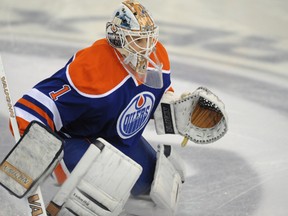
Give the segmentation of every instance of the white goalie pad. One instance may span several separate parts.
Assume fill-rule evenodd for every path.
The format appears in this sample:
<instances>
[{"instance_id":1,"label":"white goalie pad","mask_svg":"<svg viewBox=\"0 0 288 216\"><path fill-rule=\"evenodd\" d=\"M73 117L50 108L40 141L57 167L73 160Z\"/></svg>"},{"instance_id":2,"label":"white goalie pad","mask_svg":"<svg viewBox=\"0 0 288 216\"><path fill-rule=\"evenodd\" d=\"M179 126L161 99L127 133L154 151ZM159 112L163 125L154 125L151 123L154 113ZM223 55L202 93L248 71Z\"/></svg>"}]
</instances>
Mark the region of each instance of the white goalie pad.
<instances>
[{"instance_id":1,"label":"white goalie pad","mask_svg":"<svg viewBox=\"0 0 288 216\"><path fill-rule=\"evenodd\" d=\"M184 183L186 178L186 171L185 164L184 160L180 156L171 145L163 145L164 150L164 154L172 164L177 172L178 172L181 178L182 183Z\"/></svg>"},{"instance_id":2,"label":"white goalie pad","mask_svg":"<svg viewBox=\"0 0 288 216\"><path fill-rule=\"evenodd\" d=\"M228 119L223 102L213 93L205 87L199 87L196 91L182 96L180 99L173 96L173 93L165 93L161 101L154 114L155 125L157 134L180 134L193 142L202 144L214 142L224 136L228 129Z\"/></svg>"},{"instance_id":3,"label":"white goalie pad","mask_svg":"<svg viewBox=\"0 0 288 216\"><path fill-rule=\"evenodd\" d=\"M174 215L177 208L178 200L182 184L182 181L179 173L165 155L164 152L164 145L159 145L158 148L157 160L154 178L151 188L150 195L151 199L155 202L158 207L169 210L171 216Z\"/></svg>"},{"instance_id":4,"label":"white goalie pad","mask_svg":"<svg viewBox=\"0 0 288 216\"><path fill-rule=\"evenodd\" d=\"M121 212L125 203L130 195L130 192L142 172L142 167L125 155L102 138L98 138L95 143L90 146L73 171L70 176L64 183L60 190L52 200L53 205L62 209L57 213L50 212L54 209L48 206L47 210L51 215L66 216L72 215L99 216L118 216Z\"/></svg>"},{"instance_id":5,"label":"white goalie pad","mask_svg":"<svg viewBox=\"0 0 288 216\"><path fill-rule=\"evenodd\" d=\"M33 192L36 187L50 174L51 174L55 167L63 157L63 144L61 139L45 126L33 120L26 129L24 134L19 141L2 162L0 169L0 180L2 185L13 194L18 197L21 198L29 192Z\"/></svg>"},{"instance_id":6,"label":"white goalie pad","mask_svg":"<svg viewBox=\"0 0 288 216\"><path fill-rule=\"evenodd\" d=\"M177 158L176 154L168 145L159 145L158 147L156 169L155 168L154 179L151 188L150 194L136 197L130 197L124 207L125 211L122 215L126 215L145 216L149 215L158 216L172 216L176 214L180 190L181 192L182 183L184 180L184 175L182 180L180 173L184 173L183 169L181 168L184 163L181 158ZM176 171L175 165L178 167ZM180 162L176 162L177 159ZM172 163L171 158L173 161Z\"/></svg>"}]
</instances>

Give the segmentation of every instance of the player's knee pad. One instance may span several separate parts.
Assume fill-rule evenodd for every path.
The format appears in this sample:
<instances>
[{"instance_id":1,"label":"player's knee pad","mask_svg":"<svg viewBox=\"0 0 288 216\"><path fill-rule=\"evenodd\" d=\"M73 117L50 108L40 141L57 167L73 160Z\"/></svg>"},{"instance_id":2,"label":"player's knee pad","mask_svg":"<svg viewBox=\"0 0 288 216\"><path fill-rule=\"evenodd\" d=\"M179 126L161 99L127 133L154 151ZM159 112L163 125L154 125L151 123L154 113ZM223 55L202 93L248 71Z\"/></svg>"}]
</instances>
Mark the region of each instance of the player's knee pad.
<instances>
[{"instance_id":1,"label":"player's knee pad","mask_svg":"<svg viewBox=\"0 0 288 216\"><path fill-rule=\"evenodd\" d=\"M156 169L155 170L154 178L149 196L131 197L128 201L125 207L126 212L136 215L142 216L146 215L161 216L163 215L170 216L174 215L176 211L180 192L182 184L184 181L184 163L177 153L172 150L171 146L163 145L159 145L158 148Z\"/></svg>"},{"instance_id":2,"label":"player's knee pad","mask_svg":"<svg viewBox=\"0 0 288 216\"><path fill-rule=\"evenodd\" d=\"M118 216L122 210L125 203L130 195L131 190L140 175L142 171L142 167L104 140L100 138L101 139L97 139L96 143L91 145L71 174L52 201L58 206L63 206L58 215L66 215L105 216ZM84 172L83 169L87 169Z\"/></svg>"}]
</instances>

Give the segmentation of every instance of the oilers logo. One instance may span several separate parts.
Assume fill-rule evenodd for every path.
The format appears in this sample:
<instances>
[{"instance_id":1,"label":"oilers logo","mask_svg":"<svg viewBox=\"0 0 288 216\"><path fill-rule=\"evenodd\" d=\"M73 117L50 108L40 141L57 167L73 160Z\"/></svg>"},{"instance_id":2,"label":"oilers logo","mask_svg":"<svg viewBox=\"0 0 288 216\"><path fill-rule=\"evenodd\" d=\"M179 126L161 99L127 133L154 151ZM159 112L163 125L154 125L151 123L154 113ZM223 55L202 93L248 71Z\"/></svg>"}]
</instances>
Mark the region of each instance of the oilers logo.
<instances>
[{"instance_id":1,"label":"oilers logo","mask_svg":"<svg viewBox=\"0 0 288 216\"><path fill-rule=\"evenodd\" d=\"M121 114L117 122L117 131L120 137L124 139L130 138L138 132L145 126L148 121L150 117L150 114L154 105L155 99L154 95L149 92L144 92L135 96Z\"/></svg>"}]
</instances>

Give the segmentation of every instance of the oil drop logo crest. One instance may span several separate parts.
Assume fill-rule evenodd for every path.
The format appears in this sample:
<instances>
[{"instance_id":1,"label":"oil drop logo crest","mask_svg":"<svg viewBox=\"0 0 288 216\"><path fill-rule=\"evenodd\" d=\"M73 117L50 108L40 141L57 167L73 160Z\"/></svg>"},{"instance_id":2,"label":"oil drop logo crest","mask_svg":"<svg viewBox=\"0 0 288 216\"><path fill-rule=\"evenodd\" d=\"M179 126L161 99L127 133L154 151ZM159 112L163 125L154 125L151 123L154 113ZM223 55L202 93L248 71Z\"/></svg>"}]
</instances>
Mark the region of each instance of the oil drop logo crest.
<instances>
[{"instance_id":1,"label":"oil drop logo crest","mask_svg":"<svg viewBox=\"0 0 288 216\"><path fill-rule=\"evenodd\" d=\"M154 95L152 93L148 92L142 92L134 97L128 105L123 111L120 116L117 122L117 131L120 137L124 139L127 139L133 136L138 132L145 126L148 121L150 117L150 114L154 105L155 99Z\"/></svg>"}]
</instances>

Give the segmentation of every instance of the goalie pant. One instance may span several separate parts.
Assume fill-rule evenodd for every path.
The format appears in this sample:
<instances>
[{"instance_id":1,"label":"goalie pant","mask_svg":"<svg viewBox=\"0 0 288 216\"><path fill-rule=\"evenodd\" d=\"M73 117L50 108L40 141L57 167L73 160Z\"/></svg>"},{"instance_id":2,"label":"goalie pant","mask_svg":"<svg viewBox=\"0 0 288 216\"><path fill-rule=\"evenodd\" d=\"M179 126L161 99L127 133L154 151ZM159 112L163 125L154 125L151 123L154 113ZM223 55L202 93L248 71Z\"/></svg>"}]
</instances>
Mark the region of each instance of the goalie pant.
<instances>
[{"instance_id":1,"label":"goalie pant","mask_svg":"<svg viewBox=\"0 0 288 216\"><path fill-rule=\"evenodd\" d=\"M139 199L129 198L131 189L142 171L142 167L104 140L99 137L95 143L91 145L81 160L77 165L66 182L64 183L47 208L47 212L52 215L64 216L76 215L99 216L115 216L122 215L123 208L126 202L126 213L137 215L147 215L147 212L153 212L153 215L174 215L178 200L178 194L184 180L171 162L170 158L175 157L175 161L179 161L176 153L171 154L171 147L167 146L166 153L168 157L164 154L164 145L159 146L157 157L157 164L151 191L149 196L145 205L142 204L143 200ZM178 168L184 165L178 162Z\"/></svg>"}]
</instances>

